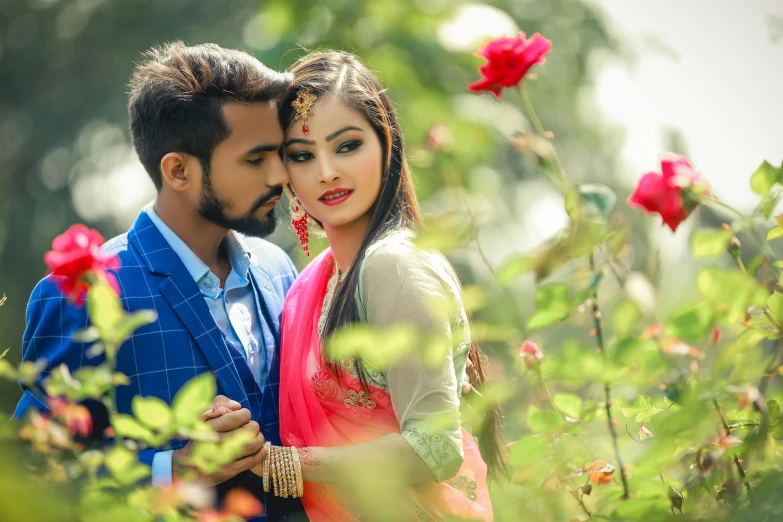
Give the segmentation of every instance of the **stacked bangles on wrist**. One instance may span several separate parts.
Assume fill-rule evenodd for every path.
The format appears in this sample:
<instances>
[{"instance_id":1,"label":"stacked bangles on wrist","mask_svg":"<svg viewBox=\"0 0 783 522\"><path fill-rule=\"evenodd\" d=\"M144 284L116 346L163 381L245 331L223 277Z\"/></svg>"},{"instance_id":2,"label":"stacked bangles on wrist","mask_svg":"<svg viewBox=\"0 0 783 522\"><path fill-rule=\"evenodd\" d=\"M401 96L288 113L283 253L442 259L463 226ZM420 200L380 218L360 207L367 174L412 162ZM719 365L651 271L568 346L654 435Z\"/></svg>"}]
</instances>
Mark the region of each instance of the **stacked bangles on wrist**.
<instances>
[{"instance_id":1,"label":"stacked bangles on wrist","mask_svg":"<svg viewBox=\"0 0 783 522\"><path fill-rule=\"evenodd\" d=\"M263 462L263 473L262 480L264 492L270 492L271 488L275 496L286 498L290 497L297 498L303 496L303 484L301 464L296 446L290 447L272 446L270 442L265 443L266 456Z\"/></svg>"}]
</instances>

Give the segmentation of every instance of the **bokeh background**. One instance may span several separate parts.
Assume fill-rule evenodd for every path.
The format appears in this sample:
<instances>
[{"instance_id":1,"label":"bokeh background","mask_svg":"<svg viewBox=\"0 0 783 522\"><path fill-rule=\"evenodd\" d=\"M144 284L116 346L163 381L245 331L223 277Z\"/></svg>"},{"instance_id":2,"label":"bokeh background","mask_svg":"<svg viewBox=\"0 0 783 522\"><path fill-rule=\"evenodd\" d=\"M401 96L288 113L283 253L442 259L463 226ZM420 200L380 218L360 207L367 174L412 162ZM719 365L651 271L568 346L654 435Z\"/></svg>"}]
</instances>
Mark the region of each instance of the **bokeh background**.
<instances>
[{"instance_id":1,"label":"bokeh background","mask_svg":"<svg viewBox=\"0 0 783 522\"><path fill-rule=\"evenodd\" d=\"M747 211L754 203L747 179L763 159L779 165L783 138L783 1L761 0L628 2L623 0L499 0L482 4L452 0L165 0L0 0L0 289L9 299L0 311L0 352L8 346L10 361L19 362L26 300L35 283L45 274L43 255L54 237L75 222L84 222L111 237L128 229L140 208L154 197L154 189L132 149L127 128L127 82L135 61L151 46L178 39L190 44L209 42L249 51L270 67L286 68L308 49L328 48L354 51L371 66L389 90L399 112L422 205L432 216L449 216L446 239L459 239L449 253L466 284L482 284L485 306L475 312L476 322L507 325L483 335L495 380L514 379L514 358L533 307L533 280L529 276L502 287L497 280L508 261L531 252L567 225L562 199L541 174L537 161L520 152L513 133L530 129L517 96L508 91L500 103L491 96L467 93L465 85L478 78L476 50L494 36L540 32L553 42L553 51L525 84L545 127L553 132L570 179L606 183L619 193L618 218L630 224L632 249L627 289L646 313L664 313L693 293L694 264L686 255L690 231L701 224L719 225L720 217L705 208L673 234L655 220L629 210L623 201L640 175L656 168L662 151L686 153L723 200ZM306 263L288 226L281 226L271 239L289 251L300 268ZM0 382L0 411L11 412L21 393L15 385ZM511 440L520 436L514 402L526 402L523 393L509 399L507 426ZM571 325L540 340L546 350L556 351Z\"/></svg>"}]
</instances>

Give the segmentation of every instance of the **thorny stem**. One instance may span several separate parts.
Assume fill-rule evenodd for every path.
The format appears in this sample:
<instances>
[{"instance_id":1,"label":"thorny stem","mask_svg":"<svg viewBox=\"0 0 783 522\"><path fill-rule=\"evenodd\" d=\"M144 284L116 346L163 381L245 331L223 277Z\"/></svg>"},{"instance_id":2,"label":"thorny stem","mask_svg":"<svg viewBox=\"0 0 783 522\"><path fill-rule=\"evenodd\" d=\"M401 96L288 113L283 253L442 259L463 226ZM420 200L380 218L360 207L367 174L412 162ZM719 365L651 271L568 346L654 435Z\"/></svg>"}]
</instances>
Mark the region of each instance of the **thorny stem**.
<instances>
[{"instance_id":1,"label":"thorny stem","mask_svg":"<svg viewBox=\"0 0 783 522\"><path fill-rule=\"evenodd\" d=\"M745 480L746 476L744 469L741 462L739 460L738 456L736 454L732 455L736 467L740 476L743 480L748 493L750 496L752 489L748 481ZM719 417L721 421L723 427L727 435L730 433L730 429L720 407L720 406L716 398L713 395L713 403L715 410Z\"/></svg>"},{"instance_id":2,"label":"thorny stem","mask_svg":"<svg viewBox=\"0 0 783 522\"><path fill-rule=\"evenodd\" d=\"M572 494L577 501L579 505L587 516L589 520L593 518L591 513L584 503L582 498L578 495L576 491L569 487L567 487L568 491Z\"/></svg>"},{"instance_id":3,"label":"thorny stem","mask_svg":"<svg viewBox=\"0 0 783 522\"><path fill-rule=\"evenodd\" d=\"M611 411L611 389L609 383L605 383L605 407L607 415L607 421L612 440L624 490L623 498L626 499L630 498L630 491L625 469L620 452L617 434L615 429ZM595 334L598 348L602 355L606 355L602 328L601 317L596 290L596 294L592 300L592 307L595 329ZM591 272L595 270L595 262L593 254L589 254L589 259Z\"/></svg>"}]
</instances>

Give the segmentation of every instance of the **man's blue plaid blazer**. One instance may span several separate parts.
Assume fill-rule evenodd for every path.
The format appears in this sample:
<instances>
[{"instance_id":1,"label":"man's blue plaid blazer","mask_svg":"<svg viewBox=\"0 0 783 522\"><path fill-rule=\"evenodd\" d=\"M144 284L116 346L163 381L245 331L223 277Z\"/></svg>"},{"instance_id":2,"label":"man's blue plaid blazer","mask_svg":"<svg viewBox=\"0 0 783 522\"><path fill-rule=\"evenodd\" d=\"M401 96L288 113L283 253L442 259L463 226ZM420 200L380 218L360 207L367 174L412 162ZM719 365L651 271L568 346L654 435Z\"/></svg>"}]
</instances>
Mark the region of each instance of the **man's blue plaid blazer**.
<instances>
[{"instance_id":1,"label":"man's blue plaid blazer","mask_svg":"<svg viewBox=\"0 0 783 522\"><path fill-rule=\"evenodd\" d=\"M170 404L179 389L191 378L207 371L214 372L218 393L239 402L251 411L253 420L258 422L266 439L276 445L280 444L278 407L279 387L279 322L285 295L298 273L289 257L278 247L264 240L241 236L251 257L250 267L262 324L269 374L263 390L259 388L244 359L226 340L215 322L195 281L146 213L142 211L129 232L108 241L103 247L105 252L119 257L122 266L116 272L124 308L130 312L147 309L156 310L158 321L137 330L119 350L116 369L129 377L130 385L117 388L118 411L131 414L131 402L134 395L155 396ZM89 358L86 353L88 345L72 340L72 334L89 323L85 308L72 305L60 292L52 277L46 277L34 289L27 307L26 328L23 339L24 361L46 360L50 369L65 362L71 370L101 362L101 357ZM263 499L263 492L255 475L248 471L220 485L219 494L235 487L246 488ZM25 390L14 414L19 419L29 407L46 408L29 390ZM271 520L275 518L273 510L296 511L297 505L282 505L271 497L267 510ZM140 452L140 460L150 466L156 449ZM186 441L174 441L170 449L182 447Z\"/></svg>"}]
</instances>

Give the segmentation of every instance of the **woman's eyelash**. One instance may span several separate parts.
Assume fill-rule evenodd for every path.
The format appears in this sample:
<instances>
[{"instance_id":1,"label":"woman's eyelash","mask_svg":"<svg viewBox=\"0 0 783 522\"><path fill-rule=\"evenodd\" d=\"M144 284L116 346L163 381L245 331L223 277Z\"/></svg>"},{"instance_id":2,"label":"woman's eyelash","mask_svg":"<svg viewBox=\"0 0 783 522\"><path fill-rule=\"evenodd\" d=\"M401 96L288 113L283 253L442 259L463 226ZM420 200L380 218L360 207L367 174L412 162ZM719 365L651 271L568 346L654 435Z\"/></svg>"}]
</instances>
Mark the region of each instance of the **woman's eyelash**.
<instances>
[{"instance_id":1,"label":"woman's eyelash","mask_svg":"<svg viewBox=\"0 0 783 522\"><path fill-rule=\"evenodd\" d=\"M347 147L347 152L350 152L357 149L358 147L362 145L362 142L358 140L352 140L342 144L338 149L338 153L346 149Z\"/></svg>"},{"instance_id":2,"label":"woman's eyelash","mask_svg":"<svg viewBox=\"0 0 783 522\"><path fill-rule=\"evenodd\" d=\"M337 150L338 153L349 153L359 148L364 143L359 140L351 140L340 145ZM288 158L292 161L300 163L308 161L314 157L313 154L307 151L299 151L288 154Z\"/></svg>"},{"instance_id":3,"label":"woman's eyelash","mask_svg":"<svg viewBox=\"0 0 783 522\"><path fill-rule=\"evenodd\" d=\"M312 158L312 154L304 151L295 152L288 155L289 159L295 162L304 162Z\"/></svg>"}]
</instances>

